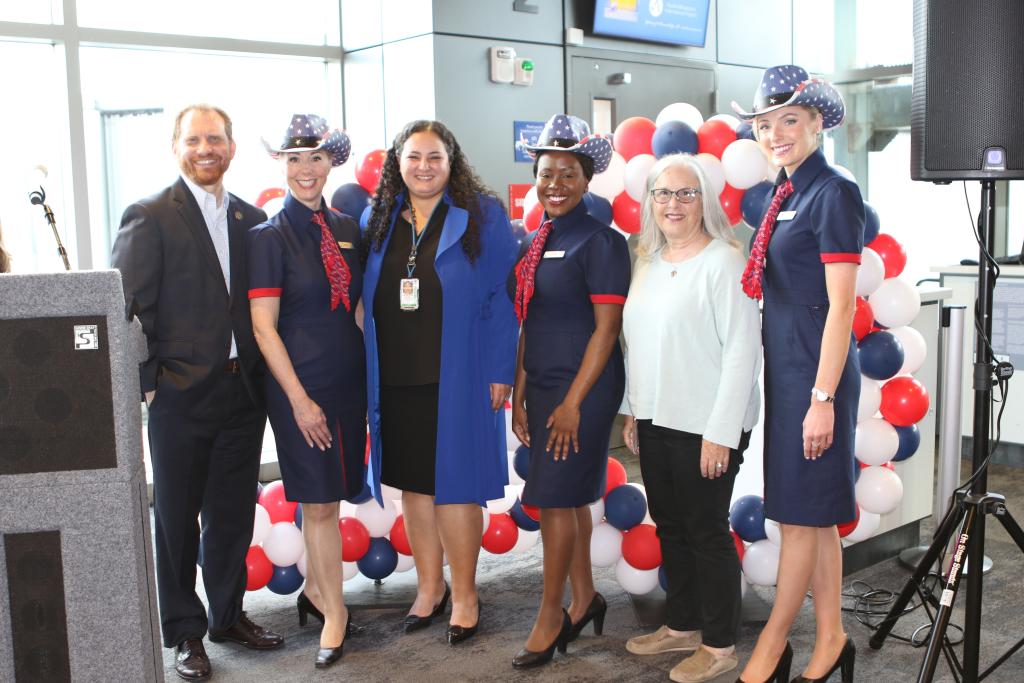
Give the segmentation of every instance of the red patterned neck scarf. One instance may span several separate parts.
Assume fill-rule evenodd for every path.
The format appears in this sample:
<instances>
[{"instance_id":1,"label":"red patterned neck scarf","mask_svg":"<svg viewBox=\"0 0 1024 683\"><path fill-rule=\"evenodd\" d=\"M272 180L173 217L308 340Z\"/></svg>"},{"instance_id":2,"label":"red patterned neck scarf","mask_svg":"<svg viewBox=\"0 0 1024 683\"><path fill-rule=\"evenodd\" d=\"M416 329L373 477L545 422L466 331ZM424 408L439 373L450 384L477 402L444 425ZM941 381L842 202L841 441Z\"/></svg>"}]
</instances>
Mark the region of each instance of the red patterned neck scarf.
<instances>
[{"instance_id":1,"label":"red patterned neck scarf","mask_svg":"<svg viewBox=\"0 0 1024 683\"><path fill-rule=\"evenodd\" d=\"M535 287L535 274L543 253L545 244L553 227L553 223L550 219L542 224L524 256L516 266L515 271L517 284L514 300L515 313L520 323L526 320L529 301L533 295Z\"/></svg>"},{"instance_id":2,"label":"red patterned neck scarf","mask_svg":"<svg viewBox=\"0 0 1024 683\"><path fill-rule=\"evenodd\" d=\"M750 256L741 279L743 291L751 298L759 300L763 298L762 283L768 246L782 203L792 194L794 190L791 180L787 179L777 190L763 219L751 250Z\"/></svg>"},{"instance_id":3,"label":"red patterned neck scarf","mask_svg":"<svg viewBox=\"0 0 1024 683\"><path fill-rule=\"evenodd\" d=\"M352 312L349 295L349 287L351 280L351 273L329 228L322 213L318 211L313 214L312 222L320 227L321 231L320 253L331 289L330 306L332 311L336 309L339 303L343 301L346 311Z\"/></svg>"}]
</instances>

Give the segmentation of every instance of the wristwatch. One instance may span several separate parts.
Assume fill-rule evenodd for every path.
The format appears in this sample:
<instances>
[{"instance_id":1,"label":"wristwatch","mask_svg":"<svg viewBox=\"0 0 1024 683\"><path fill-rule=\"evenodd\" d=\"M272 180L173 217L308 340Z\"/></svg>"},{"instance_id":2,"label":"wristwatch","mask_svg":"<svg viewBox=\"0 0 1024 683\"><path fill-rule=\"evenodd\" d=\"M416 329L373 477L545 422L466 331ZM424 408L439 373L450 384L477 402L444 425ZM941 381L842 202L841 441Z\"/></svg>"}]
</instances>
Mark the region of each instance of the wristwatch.
<instances>
[{"instance_id":1,"label":"wristwatch","mask_svg":"<svg viewBox=\"0 0 1024 683\"><path fill-rule=\"evenodd\" d=\"M813 398L821 402L829 403L833 403L835 399L835 396L823 390L819 389L815 387L811 389L811 394Z\"/></svg>"}]
</instances>

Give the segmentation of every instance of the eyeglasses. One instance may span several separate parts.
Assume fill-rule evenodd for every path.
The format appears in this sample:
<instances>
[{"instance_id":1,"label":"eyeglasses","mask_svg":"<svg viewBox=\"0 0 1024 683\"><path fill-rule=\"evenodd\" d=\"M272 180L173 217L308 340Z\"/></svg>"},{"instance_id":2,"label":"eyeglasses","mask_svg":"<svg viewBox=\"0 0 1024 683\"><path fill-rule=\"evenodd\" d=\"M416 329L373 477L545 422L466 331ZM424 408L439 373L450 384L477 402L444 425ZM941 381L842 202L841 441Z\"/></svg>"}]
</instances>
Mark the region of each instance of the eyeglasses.
<instances>
[{"instance_id":1,"label":"eyeglasses","mask_svg":"<svg viewBox=\"0 0 1024 683\"><path fill-rule=\"evenodd\" d=\"M677 190L671 190L663 188L658 188L651 190L651 196L656 203L663 204L667 204L671 199L674 196L677 201L684 204L689 204L694 202L700 193L699 188L685 187Z\"/></svg>"}]
</instances>

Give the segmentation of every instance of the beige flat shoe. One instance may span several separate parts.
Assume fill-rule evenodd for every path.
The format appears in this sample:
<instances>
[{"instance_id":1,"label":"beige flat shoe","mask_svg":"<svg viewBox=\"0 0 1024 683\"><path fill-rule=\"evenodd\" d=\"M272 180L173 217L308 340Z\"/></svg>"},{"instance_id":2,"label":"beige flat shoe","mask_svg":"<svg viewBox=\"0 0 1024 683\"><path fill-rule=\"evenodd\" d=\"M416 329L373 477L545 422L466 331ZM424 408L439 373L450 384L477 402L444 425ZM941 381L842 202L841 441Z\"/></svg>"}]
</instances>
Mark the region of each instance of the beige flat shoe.
<instances>
[{"instance_id":1,"label":"beige flat shoe","mask_svg":"<svg viewBox=\"0 0 1024 683\"><path fill-rule=\"evenodd\" d=\"M650 655L676 651L694 651L701 645L701 638L698 632L688 637L673 636L667 626L661 626L656 632L630 638L626 644L626 649L633 654L642 655Z\"/></svg>"},{"instance_id":2,"label":"beige flat shoe","mask_svg":"<svg viewBox=\"0 0 1024 683\"><path fill-rule=\"evenodd\" d=\"M737 668L739 660L733 655L728 655L724 657L718 657L701 647L696 652L679 663L671 670L669 676L671 680L680 683L697 683L714 679L724 673Z\"/></svg>"}]
</instances>

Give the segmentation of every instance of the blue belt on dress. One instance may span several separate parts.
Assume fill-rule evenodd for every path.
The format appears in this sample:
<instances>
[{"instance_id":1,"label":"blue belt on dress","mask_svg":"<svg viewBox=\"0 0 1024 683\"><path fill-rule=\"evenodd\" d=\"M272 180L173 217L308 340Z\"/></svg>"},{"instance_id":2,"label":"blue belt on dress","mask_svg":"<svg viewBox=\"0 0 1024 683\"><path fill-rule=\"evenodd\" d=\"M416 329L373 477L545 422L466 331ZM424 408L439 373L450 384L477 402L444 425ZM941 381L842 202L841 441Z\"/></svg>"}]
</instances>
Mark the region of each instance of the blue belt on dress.
<instances>
[{"instance_id":1,"label":"blue belt on dress","mask_svg":"<svg viewBox=\"0 0 1024 683\"><path fill-rule=\"evenodd\" d=\"M783 289L779 288L766 288L762 291L765 303L811 306L828 306L829 302L827 292L815 290Z\"/></svg>"}]
</instances>

